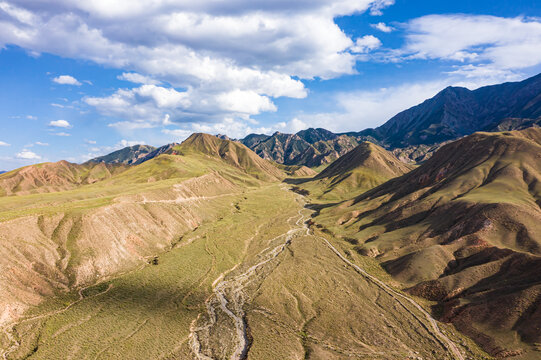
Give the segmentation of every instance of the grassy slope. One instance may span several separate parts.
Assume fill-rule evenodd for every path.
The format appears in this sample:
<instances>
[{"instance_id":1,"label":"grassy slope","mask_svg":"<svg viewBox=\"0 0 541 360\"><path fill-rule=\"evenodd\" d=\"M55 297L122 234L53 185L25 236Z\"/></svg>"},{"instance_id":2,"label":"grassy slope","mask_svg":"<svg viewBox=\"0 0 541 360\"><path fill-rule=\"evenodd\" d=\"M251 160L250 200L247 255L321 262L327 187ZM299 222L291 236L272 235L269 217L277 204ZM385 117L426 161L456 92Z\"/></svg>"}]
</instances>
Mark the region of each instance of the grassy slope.
<instances>
[{"instance_id":1,"label":"grassy slope","mask_svg":"<svg viewBox=\"0 0 541 360\"><path fill-rule=\"evenodd\" d=\"M332 201L337 201L349 198L360 194L381 184L390 179L404 174L414 167L403 163L394 157L391 153L376 145L368 142L364 142L332 163L318 174L310 181L304 183L302 187L311 192L315 198L319 200Z\"/></svg>"},{"instance_id":2,"label":"grassy slope","mask_svg":"<svg viewBox=\"0 0 541 360\"><path fill-rule=\"evenodd\" d=\"M102 278L98 284L88 287L73 286L62 291L25 314L26 320L16 326L15 337L23 343L10 356L14 358L64 358L67 354L75 358L193 358L187 342L191 324L205 308L205 301L211 293L213 282L223 274L228 277L242 271L259 259L260 254L278 241L275 237L290 229L301 207L294 194L285 191L275 184L264 184L242 171L244 161L232 162L230 148L212 147L203 149L183 148L184 156L165 155L122 173L109 180L62 193L3 198L2 216L17 221L22 216L29 219L36 217L38 232L49 233L48 223L59 217L60 224L52 226L55 239L77 259L78 234L91 233L92 226L85 228L77 222L107 211L106 223L122 215L121 224L132 224L128 232L163 246L138 254L139 260ZM342 358L352 351L377 358L416 356L446 358L442 348L426 331L424 325L419 324L395 302L343 264L320 240L311 236L298 236L293 239L289 248L259 274L257 280L245 291L250 300L246 308L248 324L253 343L248 357L256 359L273 359L279 357ZM199 196L217 194L216 198L184 203L159 203L172 200L171 188L183 194ZM347 257L376 273L383 274L377 262L359 256L345 247ZM170 229L168 224L193 219L199 215L198 223ZM105 246L115 234L114 226L102 235ZM214 174L227 180L216 185L226 190L212 189ZM63 267L59 258L59 269L75 269L73 260ZM23 213L12 213L13 200ZM156 233L144 234L146 227L157 228ZM3 333L0 338L3 348L8 340ZM219 336L220 341L227 343L228 336ZM468 345L473 354L478 353L474 346ZM146 244L136 241L134 249ZM219 358L229 357L225 349ZM152 203L140 204L143 198ZM227 319L223 319L223 327L227 328ZM42 220L36 215L46 213ZM104 198L107 205L99 205Z\"/></svg>"},{"instance_id":3,"label":"grassy slope","mask_svg":"<svg viewBox=\"0 0 541 360\"><path fill-rule=\"evenodd\" d=\"M16 358L30 355L29 359L72 358L122 359L129 358L164 358L193 359L189 344L190 328L201 313L205 312L205 302L211 295L213 283L224 275L227 279L244 271L258 261L261 253L284 240L276 237L292 228L301 208L296 196L277 185L268 185L218 200L216 221L205 223L185 236L172 248L160 254L156 265L149 264L83 291L83 300L74 292L44 303L27 315L30 319L15 327L23 343L11 357ZM245 308L252 343L248 359L270 359L283 358L340 359L353 353L378 359L401 358L413 356L448 358L443 349L426 330L391 298L347 267L316 237L301 235L304 231L293 238L289 247L276 260L261 268L244 292L248 302ZM214 358L229 358L232 332L228 330L228 318L219 313L218 319L223 326L217 328L214 339L220 343ZM377 264L351 253L349 257L376 272L383 273ZM480 359L480 353L469 343L469 356ZM468 343L450 329L445 332L459 342ZM47 317L33 318L56 311L62 311Z\"/></svg>"},{"instance_id":4,"label":"grassy slope","mask_svg":"<svg viewBox=\"0 0 541 360\"><path fill-rule=\"evenodd\" d=\"M4 322L46 298L84 284L91 284L99 277L108 276L133 267L144 261L144 257L160 252L181 235L204 222L214 220L220 207L214 204L215 198L204 201L192 200L176 205L176 198L208 196L220 197L224 194L241 192L245 189L260 186L261 182L237 168L202 154L194 153L187 157L163 155L139 166L131 168L109 179L89 185L80 186L74 190L52 193L0 197L0 265L8 271L0 278L0 282L7 292L0 300L2 306L0 319Z\"/></svg>"},{"instance_id":5,"label":"grassy slope","mask_svg":"<svg viewBox=\"0 0 541 360\"><path fill-rule=\"evenodd\" d=\"M539 299L541 295L541 279L535 270L541 263L540 203L541 199L541 129L529 129L524 131L493 134L479 133L446 146L419 168L399 178L390 181L349 201L321 206L316 221L323 224L333 233L344 238L350 250L376 258L400 282L412 293L439 302L436 308L443 320L452 322L462 331L471 336L489 352L500 355L519 354L524 358L537 358L536 344L541 342Z\"/></svg>"},{"instance_id":6,"label":"grassy slope","mask_svg":"<svg viewBox=\"0 0 541 360\"><path fill-rule=\"evenodd\" d=\"M18 327L18 331L25 334L23 345L18 352L18 356L36 350L31 358L61 358L69 354L75 357L93 357L100 354L101 358L157 358L185 351L190 324L204 308L204 301L209 296L212 282L222 273L228 271L245 257L249 241L256 229L262 238L270 238L288 229L287 218L298 211L292 195L276 186L255 190L243 195L231 195L220 200L218 220L201 226L195 231L187 235L172 249L160 255L158 266L149 265L85 291L88 297L66 311L45 320L28 321ZM61 308L78 297L67 294L63 299L54 299L31 312L35 315ZM90 296L106 289L111 285L111 291L94 297Z\"/></svg>"}]
</instances>

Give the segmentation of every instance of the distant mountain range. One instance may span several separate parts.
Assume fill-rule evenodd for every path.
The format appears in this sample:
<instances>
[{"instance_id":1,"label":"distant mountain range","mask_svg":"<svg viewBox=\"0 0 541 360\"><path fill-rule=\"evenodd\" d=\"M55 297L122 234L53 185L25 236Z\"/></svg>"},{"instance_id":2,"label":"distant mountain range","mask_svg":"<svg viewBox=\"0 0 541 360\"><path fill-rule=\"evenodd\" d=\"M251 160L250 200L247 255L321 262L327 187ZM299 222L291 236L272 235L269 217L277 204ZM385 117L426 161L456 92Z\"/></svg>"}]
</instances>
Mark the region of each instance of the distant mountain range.
<instances>
[{"instance_id":1,"label":"distant mountain range","mask_svg":"<svg viewBox=\"0 0 541 360\"><path fill-rule=\"evenodd\" d=\"M121 164L130 165L134 164L139 160L143 158L150 153L155 151L157 149L155 147L147 145L134 145L118 150L106 155L92 159L88 162L95 162L100 163L100 162L112 164Z\"/></svg>"},{"instance_id":2,"label":"distant mountain range","mask_svg":"<svg viewBox=\"0 0 541 360\"><path fill-rule=\"evenodd\" d=\"M251 149L263 158L287 165L302 165L311 167L315 167L332 162L356 147L359 143L356 138L352 136L336 134L324 129L315 129L311 128L294 134L287 134L276 132L271 136L259 134L252 134L239 141Z\"/></svg>"},{"instance_id":3,"label":"distant mountain range","mask_svg":"<svg viewBox=\"0 0 541 360\"><path fill-rule=\"evenodd\" d=\"M272 135L258 134L251 134L238 141L245 145L261 157L285 165L316 167L330 163L352 150L363 141L370 141L392 151L394 155L404 162L422 162L429 158L432 153L446 143L478 131L504 131L519 130L534 126L541 126L541 74L520 82L513 82L483 87L473 91L460 87L448 87L432 98L398 114L379 127L358 132L336 133L320 128L312 128L293 134L277 132ZM91 160L93 162L118 163L129 165L145 162L173 148L176 144L169 144L159 148L145 145L131 146ZM229 140L228 135L218 135L222 139Z\"/></svg>"},{"instance_id":4,"label":"distant mountain range","mask_svg":"<svg viewBox=\"0 0 541 360\"><path fill-rule=\"evenodd\" d=\"M373 139L390 148L397 148L423 144L430 145L472 134L477 131L498 131L501 123L505 123L508 130L524 128L523 123L540 122L531 119L538 119L541 115L541 74L520 82L512 82L491 86L483 87L473 91L462 87L448 87L432 98L420 104L398 114L379 127L349 134L360 138ZM514 121L508 120L515 117Z\"/></svg>"}]
</instances>

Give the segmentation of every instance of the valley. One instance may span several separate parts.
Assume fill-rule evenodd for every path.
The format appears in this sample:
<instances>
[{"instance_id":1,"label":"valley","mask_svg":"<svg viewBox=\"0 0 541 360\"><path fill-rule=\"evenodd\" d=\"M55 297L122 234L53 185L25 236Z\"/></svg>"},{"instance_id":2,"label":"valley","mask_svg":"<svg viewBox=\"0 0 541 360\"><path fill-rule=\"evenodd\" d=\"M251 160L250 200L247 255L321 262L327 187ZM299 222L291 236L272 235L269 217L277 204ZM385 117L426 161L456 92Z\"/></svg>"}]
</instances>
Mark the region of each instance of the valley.
<instances>
[{"instance_id":1,"label":"valley","mask_svg":"<svg viewBox=\"0 0 541 360\"><path fill-rule=\"evenodd\" d=\"M541 155L541 131L531 128L520 131L497 133L477 133L442 147L419 167L400 162L391 152L365 141L318 173L307 167L277 164L261 158L241 143L199 133L153 158L136 165L50 163L3 174L0 181L10 193L0 198L0 263L3 269L0 282L10 296L3 296L0 341L3 359L101 358L222 359L343 359L487 359L491 356L536 359L538 351L536 302L539 280L535 270L538 259L537 224L540 188L537 158ZM109 170L91 182L86 180L97 168Z\"/></svg>"},{"instance_id":2,"label":"valley","mask_svg":"<svg viewBox=\"0 0 541 360\"><path fill-rule=\"evenodd\" d=\"M541 1L313 0L294 1L74 0L0 0L0 328L0 360L541 360Z\"/></svg>"},{"instance_id":3,"label":"valley","mask_svg":"<svg viewBox=\"0 0 541 360\"><path fill-rule=\"evenodd\" d=\"M204 223L188 233L168 250L159 253L157 265L145 262L132 270L103 279L98 283L44 302L17 321L4 328L4 344L10 343L3 355L5 359L20 358L46 359L65 356L69 358L191 358L238 359L247 358L262 359L306 357L311 358L339 358L354 355L359 358L385 359L391 357L459 359L481 353L475 345L451 328L437 323L415 302L361 270L354 257L348 260L327 239L314 235L306 222L312 211L305 207L305 200L281 185L271 184L237 194L228 195L213 199L192 200L221 207L217 220ZM329 328L335 329L336 333L328 333Z\"/></svg>"},{"instance_id":4,"label":"valley","mask_svg":"<svg viewBox=\"0 0 541 360\"><path fill-rule=\"evenodd\" d=\"M159 147L131 146L81 164L64 161L31 165L0 174L0 305L0 353L3 359L249 359L489 359L494 358L537 359L541 352L540 274L541 132L535 119L505 118L489 132L477 132L455 140L393 148L383 141L370 142L358 134L336 134L323 129L308 129L295 134L251 135L239 141L195 132L184 141ZM409 113L436 106L457 89L448 89ZM505 86L528 89L537 86L537 78Z\"/></svg>"}]
</instances>

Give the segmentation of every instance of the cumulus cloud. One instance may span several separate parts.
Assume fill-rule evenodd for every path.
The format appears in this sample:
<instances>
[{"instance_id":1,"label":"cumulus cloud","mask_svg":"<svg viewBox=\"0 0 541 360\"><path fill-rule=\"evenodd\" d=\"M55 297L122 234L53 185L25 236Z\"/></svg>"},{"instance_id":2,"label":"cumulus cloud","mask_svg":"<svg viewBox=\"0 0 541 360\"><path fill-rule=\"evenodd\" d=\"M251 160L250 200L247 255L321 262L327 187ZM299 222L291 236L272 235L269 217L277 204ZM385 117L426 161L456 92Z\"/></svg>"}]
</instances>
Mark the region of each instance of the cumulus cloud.
<instances>
[{"instance_id":1,"label":"cumulus cloud","mask_svg":"<svg viewBox=\"0 0 541 360\"><path fill-rule=\"evenodd\" d=\"M186 124L183 128L171 129L163 129L162 133L172 136L176 142L183 140L195 132L201 132L213 134L225 134L233 138L239 139L253 133L270 135L278 131L285 133L295 133L311 126L298 118L287 121L278 122L269 126L258 126L257 122L253 120L247 120L231 118L226 118L219 122L195 123Z\"/></svg>"},{"instance_id":2,"label":"cumulus cloud","mask_svg":"<svg viewBox=\"0 0 541 360\"><path fill-rule=\"evenodd\" d=\"M63 137L67 137L71 136L71 134L63 132L56 132L58 133L53 133L53 135Z\"/></svg>"},{"instance_id":3,"label":"cumulus cloud","mask_svg":"<svg viewBox=\"0 0 541 360\"><path fill-rule=\"evenodd\" d=\"M128 81L133 83L142 84L153 85L157 85L161 83L161 82L151 78L151 77L147 76L137 73L131 72L133 73L126 73L126 72L116 77L120 80Z\"/></svg>"},{"instance_id":4,"label":"cumulus cloud","mask_svg":"<svg viewBox=\"0 0 541 360\"><path fill-rule=\"evenodd\" d=\"M286 127L290 133L296 133L309 127L308 124L301 120L297 118L293 118L286 126Z\"/></svg>"},{"instance_id":5,"label":"cumulus cloud","mask_svg":"<svg viewBox=\"0 0 541 360\"><path fill-rule=\"evenodd\" d=\"M371 6L370 10L370 14L373 16L380 16L383 14L382 11L385 8L394 4L396 0L376 0Z\"/></svg>"},{"instance_id":6,"label":"cumulus cloud","mask_svg":"<svg viewBox=\"0 0 541 360\"><path fill-rule=\"evenodd\" d=\"M210 111L216 121L232 116L247 116L276 109L271 98L284 97L302 98L308 95L302 80L317 78L328 79L355 72L356 55L348 51L355 43L333 22L336 17L369 11L374 15L380 14L382 9L393 4L394 0L324 0L268 1L239 0L224 2L205 0L195 2L183 1L87 1L63 0L44 6L41 1L2 1L0 21L0 45L14 44L34 52L47 52L66 57L83 59L127 71L119 78L136 83L155 86L166 83L178 92L187 94L179 104L180 110L171 111L171 121L176 121L207 116ZM124 121L133 121L138 112L147 112L163 119L165 106L149 101L149 97L132 90L120 89L107 97L86 102L103 112L120 113L114 102L142 105ZM256 102L249 105L239 94ZM205 110L207 101L212 110Z\"/></svg>"},{"instance_id":7,"label":"cumulus cloud","mask_svg":"<svg viewBox=\"0 0 541 360\"><path fill-rule=\"evenodd\" d=\"M10 144L3 141L0 141L0 146L2 147L6 147L10 146Z\"/></svg>"},{"instance_id":8,"label":"cumulus cloud","mask_svg":"<svg viewBox=\"0 0 541 360\"><path fill-rule=\"evenodd\" d=\"M64 120L55 120L49 122L49 126L63 128L71 128L72 126L68 121Z\"/></svg>"},{"instance_id":9,"label":"cumulus cloud","mask_svg":"<svg viewBox=\"0 0 541 360\"><path fill-rule=\"evenodd\" d=\"M36 141L38 142L35 142L36 145L43 146L49 146L49 143L47 143Z\"/></svg>"},{"instance_id":10,"label":"cumulus cloud","mask_svg":"<svg viewBox=\"0 0 541 360\"><path fill-rule=\"evenodd\" d=\"M127 140L123 139L114 147L127 147L137 145L144 145L145 143L144 141L138 140Z\"/></svg>"},{"instance_id":11,"label":"cumulus cloud","mask_svg":"<svg viewBox=\"0 0 541 360\"><path fill-rule=\"evenodd\" d=\"M80 82L75 78L69 75L60 75L60 76L53 78L52 81L58 84L65 85L71 85L80 86L83 84Z\"/></svg>"},{"instance_id":12,"label":"cumulus cloud","mask_svg":"<svg viewBox=\"0 0 541 360\"><path fill-rule=\"evenodd\" d=\"M382 22L380 22L376 24L371 24L371 27L378 30L383 32L388 33L392 32L394 29L393 27L389 26Z\"/></svg>"},{"instance_id":13,"label":"cumulus cloud","mask_svg":"<svg viewBox=\"0 0 541 360\"><path fill-rule=\"evenodd\" d=\"M20 159L29 160L38 160L42 157L33 152L28 150L22 150L22 151L16 154L16 158Z\"/></svg>"},{"instance_id":14,"label":"cumulus cloud","mask_svg":"<svg viewBox=\"0 0 541 360\"><path fill-rule=\"evenodd\" d=\"M367 35L360 38L357 38L355 44L351 47L351 51L355 53L366 53L378 48L382 45L381 41L379 39L372 35Z\"/></svg>"},{"instance_id":15,"label":"cumulus cloud","mask_svg":"<svg viewBox=\"0 0 541 360\"><path fill-rule=\"evenodd\" d=\"M218 120L228 117L238 117L246 119L250 116L266 111L276 111L276 107L268 96L261 95L254 91L241 90L237 89L224 92L216 91L211 98L207 92L203 93L199 90L191 89L184 91L153 85L141 85L143 86L131 89L120 89L110 96L104 97L85 97L84 101L95 108L101 113L108 116L125 119L125 120L111 124L111 126L127 130L146 128L170 124L174 122L184 122Z\"/></svg>"},{"instance_id":16,"label":"cumulus cloud","mask_svg":"<svg viewBox=\"0 0 541 360\"><path fill-rule=\"evenodd\" d=\"M414 59L432 59L453 61L457 62L457 69L454 74L472 78L481 77L504 80L516 78L517 72L526 68L541 64L541 20L537 18L518 17L514 18L456 14L458 15L429 15L412 20L405 25L406 31L406 43L403 47L387 54L390 61L400 61Z\"/></svg>"}]
</instances>

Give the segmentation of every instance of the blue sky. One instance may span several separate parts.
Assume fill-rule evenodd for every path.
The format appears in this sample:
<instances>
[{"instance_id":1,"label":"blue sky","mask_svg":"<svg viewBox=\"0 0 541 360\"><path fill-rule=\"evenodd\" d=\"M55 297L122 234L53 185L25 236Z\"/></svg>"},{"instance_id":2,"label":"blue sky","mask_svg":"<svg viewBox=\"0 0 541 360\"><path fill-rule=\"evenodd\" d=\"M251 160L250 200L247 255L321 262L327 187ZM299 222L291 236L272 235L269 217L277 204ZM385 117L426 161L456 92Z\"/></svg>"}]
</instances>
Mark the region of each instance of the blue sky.
<instances>
[{"instance_id":1,"label":"blue sky","mask_svg":"<svg viewBox=\"0 0 541 360\"><path fill-rule=\"evenodd\" d=\"M474 88L489 84L521 80L541 72L541 3L533 0L422 1L418 0L302 0L294 1L232 0L227 2L167 0L156 1L96 0L83 2L74 0L41 1L37 0L0 1L0 122L0 170L7 170L34 163L64 159L81 162L131 144L144 143L157 146L184 139L193 132L225 133L235 138L251 133L293 132L309 127L324 127L334 131L356 131L380 125L398 112L418 103L450 85Z\"/></svg>"}]
</instances>

